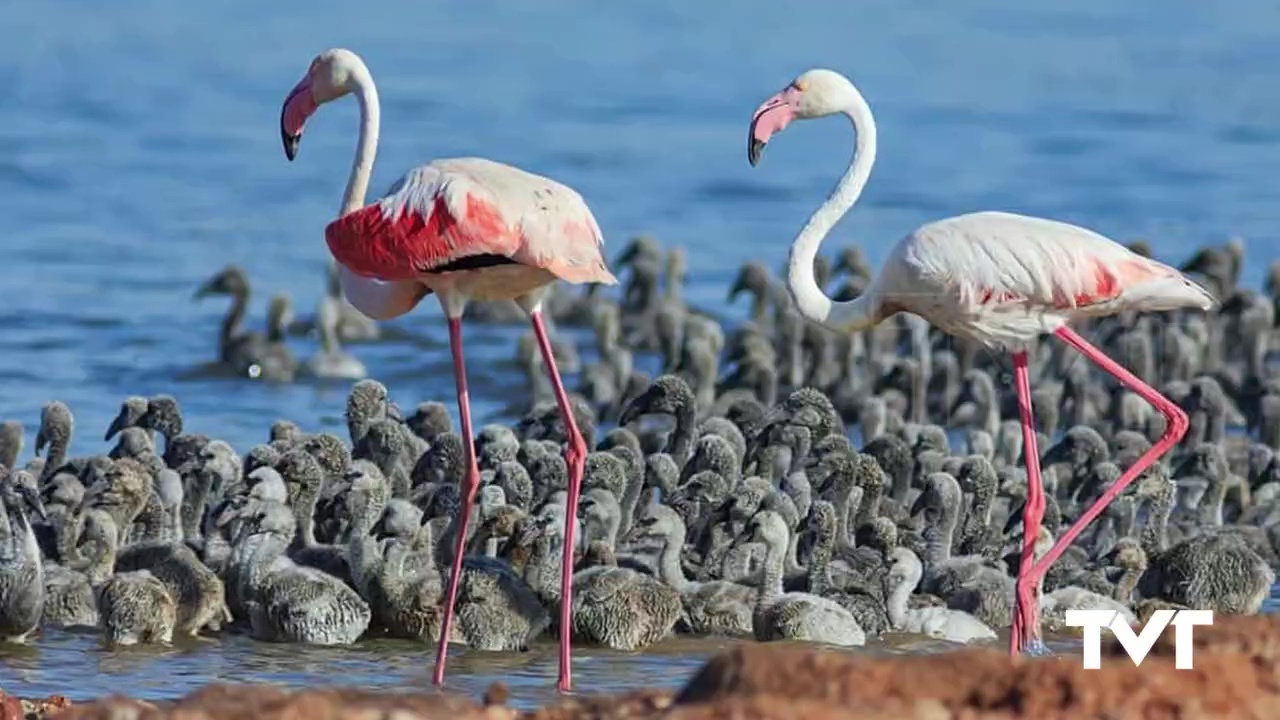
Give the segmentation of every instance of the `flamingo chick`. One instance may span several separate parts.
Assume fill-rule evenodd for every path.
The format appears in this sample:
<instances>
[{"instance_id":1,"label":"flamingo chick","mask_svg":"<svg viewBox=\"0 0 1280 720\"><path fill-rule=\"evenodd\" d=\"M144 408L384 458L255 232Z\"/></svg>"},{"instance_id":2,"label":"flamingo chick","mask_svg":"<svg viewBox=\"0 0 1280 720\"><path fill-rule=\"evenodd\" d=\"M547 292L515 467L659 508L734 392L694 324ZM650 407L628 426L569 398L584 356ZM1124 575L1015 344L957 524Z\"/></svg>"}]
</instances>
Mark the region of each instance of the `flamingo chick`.
<instances>
[{"instance_id":1,"label":"flamingo chick","mask_svg":"<svg viewBox=\"0 0 1280 720\"><path fill-rule=\"evenodd\" d=\"M815 281L814 258L825 235L858 199L869 177L876 153L876 127L867 101L847 78L831 70L812 68L755 109L748 132L748 160L754 167L769 139L795 119L810 119L839 114L851 120L856 137L852 162L827 200L816 210L795 239L790 252L787 283L799 312L806 318L849 333L865 330L901 312L917 314L947 333L1012 353L1027 467L1028 490L1010 652L1043 647L1039 640L1039 583L1050 566L1100 512L1137 477L1181 440L1189 425L1184 411L1089 343L1067 325L1074 321L1126 312L1159 312L1190 308L1209 310L1216 304L1211 294L1171 267L1135 253L1096 232L1062 222L1001 212L979 212L928 223L905 236L891 249L887 261L862 295L849 302L833 302ZM1029 345L1044 333L1053 333L1155 407L1169 420L1163 436L1120 476L1038 562L1032 553L1045 506L1033 418L1027 353Z\"/></svg>"},{"instance_id":2,"label":"flamingo chick","mask_svg":"<svg viewBox=\"0 0 1280 720\"><path fill-rule=\"evenodd\" d=\"M565 455L569 480L562 573L561 629L571 627L572 552L579 494L587 450L558 373L542 317L542 304L551 282L617 284L603 257L603 238L597 222L579 194L567 186L520 169L481 158L440 159L409 170L383 198L365 207L365 197L377 148L380 110L375 84L363 60L348 49L330 49L318 55L282 105L281 130L286 158L295 159L305 122L319 105L355 93L360 107L359 142L338 218L325 228L326 243L337 263L342 290L353 306L372 319L385 320L405 314L430 293L436 294L447 317L467 469L464 478L462 512L434 675L437 686L443 682L447 649L470 514L479 484L465 372L460 321L469 298L490 301L513 300L529 314L547 372L552 381L568 439ZM571 686L570 633L561 632L559 688L566 691Z\"/></svg>"}]
</instances>

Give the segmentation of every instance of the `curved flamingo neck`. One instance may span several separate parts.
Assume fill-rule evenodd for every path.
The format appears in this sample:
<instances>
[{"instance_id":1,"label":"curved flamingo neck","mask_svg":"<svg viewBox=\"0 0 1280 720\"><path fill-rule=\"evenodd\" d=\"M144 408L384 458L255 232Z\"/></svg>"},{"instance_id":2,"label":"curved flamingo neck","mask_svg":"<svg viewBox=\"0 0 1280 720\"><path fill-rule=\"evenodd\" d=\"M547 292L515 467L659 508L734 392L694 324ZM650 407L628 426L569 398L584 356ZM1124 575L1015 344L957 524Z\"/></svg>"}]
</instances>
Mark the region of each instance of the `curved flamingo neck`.
<instances>
[{"instance_id":1,"label":"curved flamingo neck","mask_svg":"<svg viewBox=\"0 0 1280 720\"><path fill-rule=\"evenodd\" d=\"M380 104L376 86L366 67L352 68L351 79L360 110L360 121L358 142L352 168L344 194L339 216L345 215L364 206L370 179L377 151L380 127Z\"/></svg>"},{"instance_id":2,"label":"curved flamingo neck","mask_svg":"<svg viewBox=\"0 0 1280 720\"><path fill-rule=\"evenodd\" d=\"M814 259L823 240L832 228L858 200L870 175L877 149L875 122L868 104L856 89L851 88L847 103L840 111L851 121L855 135L855 146L850 165L825 202L814 212L793 243L789 257L788 286L800 312L806 318L845 330L859 330L876 324L874 300L867 300L875 285L858 298L848 302L835 303L817 283L814 271Z\"/></svg>"}]
</instances>

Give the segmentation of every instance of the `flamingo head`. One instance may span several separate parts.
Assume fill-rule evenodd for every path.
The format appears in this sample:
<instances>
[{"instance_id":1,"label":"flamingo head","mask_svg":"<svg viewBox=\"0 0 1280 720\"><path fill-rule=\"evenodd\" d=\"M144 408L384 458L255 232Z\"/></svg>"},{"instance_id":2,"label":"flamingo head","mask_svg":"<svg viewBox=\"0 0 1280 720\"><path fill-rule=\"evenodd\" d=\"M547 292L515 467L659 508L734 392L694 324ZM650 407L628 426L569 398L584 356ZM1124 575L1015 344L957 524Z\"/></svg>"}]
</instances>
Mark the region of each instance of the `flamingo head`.
<instances>
[{"instance_id":1,"label":"flamingo head","mask_svg":"<svg viewBox=\"0 0 1280 720\"><path fill-rule=\"evenodd\" d=\"M341 48L326 50L313 59L306 74L287 96L283 105L281 117L281 132L286 158L291 161L296 157L305 123L320 105L337 99L353 91L369 73L362 59L352 51Z\"/></svg>"},{"instance_id":2,"label":"flamingo head","mask_svg":"<svg viewBox=\"0 0 1280 720\"><path fill-rule=\"evenodd\" d=\"M851 82L841 74L832 70L816 68L805 71L780 92L767 100L757 108L752 118L748 138L748 160L752 166L757 165L764 148L772 136L786 128L793 119L809 119L822 117L844 111L850 105L850 98L857 93Z\"/></svg>"}]
</instances>

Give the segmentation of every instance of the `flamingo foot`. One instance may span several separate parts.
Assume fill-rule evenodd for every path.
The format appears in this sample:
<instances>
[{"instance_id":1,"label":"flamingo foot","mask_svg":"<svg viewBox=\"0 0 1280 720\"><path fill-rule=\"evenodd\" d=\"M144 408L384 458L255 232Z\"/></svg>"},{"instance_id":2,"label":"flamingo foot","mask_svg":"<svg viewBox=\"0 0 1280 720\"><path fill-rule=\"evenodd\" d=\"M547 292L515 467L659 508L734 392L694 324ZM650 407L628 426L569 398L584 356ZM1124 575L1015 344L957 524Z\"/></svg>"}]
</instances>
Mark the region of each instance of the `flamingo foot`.
<instances>
[{"instance_id":1,"label":"flamingo foot","mask_svg":"<svg viewBox=\"0 0 1280 720\"><path fill-rule=\"evenodd\" d=\"M1022 652L1033 653L1044 647L1040 634L1039 609L1039 598L1036 589L1039 585L1039 579L1032 573L1018 580L1016 594L1017 601L1014 613L1014 631L1011 640L1010 655L1015 656Z\"/></svg>"},{"instance_id":2,"label":"flamingo foot","mask_svg":"<svg viewBox=\"0 0 1280 720\"><path fill-rule=\"evenodd\" d=\"M1054 655L1053 651L1040 639L1036 638L1024 646L1023 651L1024 654L1032 657L1050 657Z\"/></svg>"}]
</instances>

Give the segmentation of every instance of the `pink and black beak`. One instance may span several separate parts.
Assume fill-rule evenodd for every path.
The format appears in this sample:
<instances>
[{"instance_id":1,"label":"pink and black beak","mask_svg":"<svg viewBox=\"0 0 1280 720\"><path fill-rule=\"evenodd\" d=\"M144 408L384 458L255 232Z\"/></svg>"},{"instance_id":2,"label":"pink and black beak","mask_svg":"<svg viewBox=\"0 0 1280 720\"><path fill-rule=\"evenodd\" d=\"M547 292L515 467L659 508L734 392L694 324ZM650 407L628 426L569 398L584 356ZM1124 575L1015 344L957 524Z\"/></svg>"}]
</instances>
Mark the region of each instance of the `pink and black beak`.
<instances>
[{"instance_id":1,"label":"pink and black beak","mask_svg":"<svg viewBox=\"0 0 1280 720\"><path fill-rule=\"evenodd\" d=\"M307 119L315 110L317 105L311 90L311 79L309 75L299 82L287 97L283 104L280 123L282 141L286 157L290 162L296 158L303 130Z\"/></svg>"},{"instance_id":2,"label":"pink and black beak","mask_svg":"<svg viewBox=\"0 0 1280 720\"><path fill-rule=\"evenodd\" d=\"M794 119L801 91L793 85L769 99L757 108L752 119L748 136L748 161L753 167L757 165L764 148L772 136L786 127Z\"/></svg>"},{"instance_id":3,"label":"pink and black beak","mask_svg":"<svg viewBox=\"0 0 1280 720\"><path fill-rule=\"evenodd\" d=\"M292 161L296 158L301 137L301 135L290 135L282 130L282 141L287 160Z\"/></svg>"}]
</instances>

